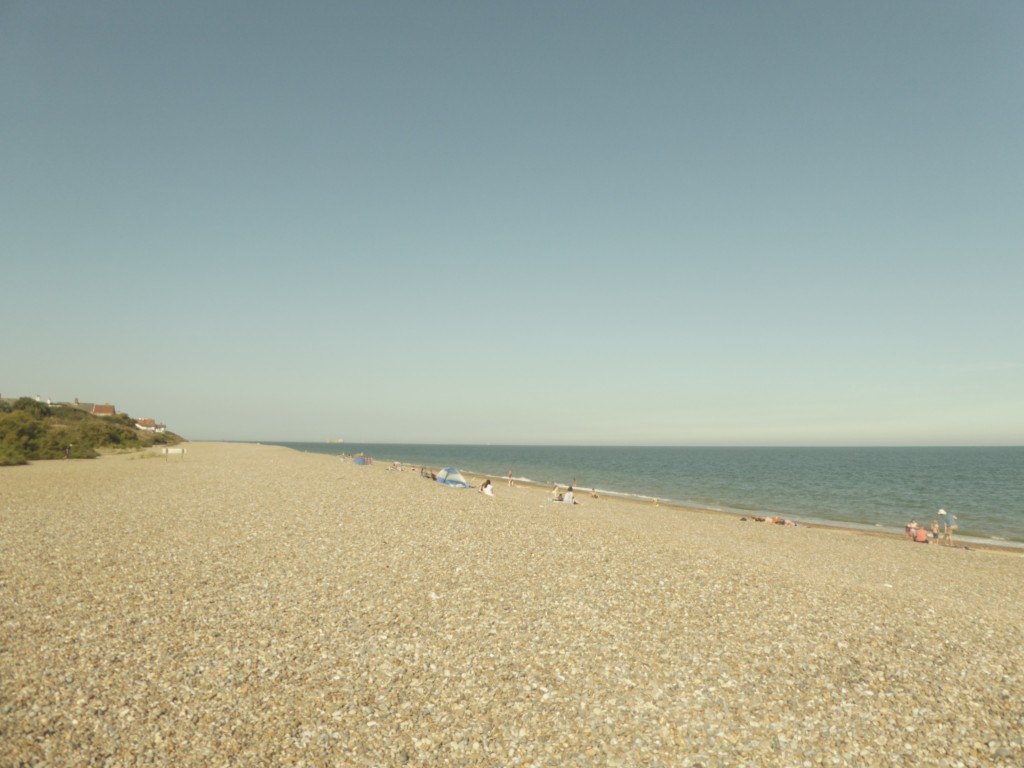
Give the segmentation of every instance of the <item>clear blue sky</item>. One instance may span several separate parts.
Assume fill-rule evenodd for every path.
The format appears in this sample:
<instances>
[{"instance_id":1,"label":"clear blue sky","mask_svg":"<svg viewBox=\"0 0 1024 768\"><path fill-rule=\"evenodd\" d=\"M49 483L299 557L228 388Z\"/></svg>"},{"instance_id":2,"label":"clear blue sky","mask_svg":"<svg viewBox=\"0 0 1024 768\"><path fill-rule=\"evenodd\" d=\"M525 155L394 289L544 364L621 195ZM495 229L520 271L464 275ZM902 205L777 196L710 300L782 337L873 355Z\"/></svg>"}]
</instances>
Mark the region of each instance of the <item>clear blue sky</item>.
<instances>
[{"instance_id":1,"label":"clear blue sky","mask_svg":"<svg viewBox=\"0 0 1024 768\"><path fill-rule=\"evenodd\" d=\"M1024 425L1024 2L817 2L65 2L0 0L0 395L110 402L133 416L152 416L190 439L393 441L397 442L735 444L1022 444Z\"/></svg>"}]
</instances>

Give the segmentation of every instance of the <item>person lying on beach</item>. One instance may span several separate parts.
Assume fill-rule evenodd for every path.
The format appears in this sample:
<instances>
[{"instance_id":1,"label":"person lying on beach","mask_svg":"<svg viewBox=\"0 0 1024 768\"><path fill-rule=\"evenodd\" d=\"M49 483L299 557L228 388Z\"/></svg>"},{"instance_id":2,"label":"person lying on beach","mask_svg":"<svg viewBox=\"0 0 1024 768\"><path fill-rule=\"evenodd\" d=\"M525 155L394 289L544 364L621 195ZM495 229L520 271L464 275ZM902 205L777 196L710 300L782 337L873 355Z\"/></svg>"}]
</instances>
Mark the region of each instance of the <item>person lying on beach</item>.
<instances>
[{"instance_id":1,"label":"person lying on beach","mask_svg":"<svg viewBox=\"0 0 1024 768\"><path fill-rule=\"evenodd\" d=\"M757 516L753 516L752 519L757 522L764 522L768 523L795 527L797 524L791 520L775 516L769 517Z\"/></svg>"}]
</instances>

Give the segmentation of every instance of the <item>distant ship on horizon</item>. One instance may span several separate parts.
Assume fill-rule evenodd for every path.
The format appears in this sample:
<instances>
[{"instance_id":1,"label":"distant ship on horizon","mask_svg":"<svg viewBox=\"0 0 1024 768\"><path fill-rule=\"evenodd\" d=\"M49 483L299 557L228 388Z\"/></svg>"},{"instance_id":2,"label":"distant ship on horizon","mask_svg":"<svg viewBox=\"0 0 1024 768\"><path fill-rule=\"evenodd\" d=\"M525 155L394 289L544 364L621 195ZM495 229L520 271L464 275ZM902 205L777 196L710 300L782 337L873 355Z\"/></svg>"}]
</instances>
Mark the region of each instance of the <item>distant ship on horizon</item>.
<instances>
[{"instance_id":1,"label":"distant ship on horizon","mask_svg":"<svg viewBox=\"0 0 1024 768\"><path fill-rule=\"evenodd\" d=\"M326 440L327 444L340 444L344 442L344 440L339 438L335 438L337 439L330 439Z\"/></svg>"}]
</instances>

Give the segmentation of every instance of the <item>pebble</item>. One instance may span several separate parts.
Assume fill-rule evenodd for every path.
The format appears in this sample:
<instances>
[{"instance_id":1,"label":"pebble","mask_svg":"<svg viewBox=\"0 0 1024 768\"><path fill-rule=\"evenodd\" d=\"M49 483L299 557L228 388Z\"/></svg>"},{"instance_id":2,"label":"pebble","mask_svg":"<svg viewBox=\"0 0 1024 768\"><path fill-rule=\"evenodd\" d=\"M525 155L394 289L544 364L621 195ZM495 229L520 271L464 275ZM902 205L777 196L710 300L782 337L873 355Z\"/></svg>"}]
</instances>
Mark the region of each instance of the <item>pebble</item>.
<instances>
[{"instance_id":1,"label":"pebble","mask_svg":"<svg viewBox=\"0 0 1024 768\"><path fill-rule=\"evenodd\" d=\"M908 547L903 540L817 529L741 524L733 517L591 498L569 510L551 508L542 489L498 487L498 498L438 486L411 472L388 472L382 462L366 467L273 446L195 443L181 463L128 454L0 469L0 765L558 766L562 765L1013 766L1024 764L1024 561L1004 553Z\"/></svg>"}]
</instances>

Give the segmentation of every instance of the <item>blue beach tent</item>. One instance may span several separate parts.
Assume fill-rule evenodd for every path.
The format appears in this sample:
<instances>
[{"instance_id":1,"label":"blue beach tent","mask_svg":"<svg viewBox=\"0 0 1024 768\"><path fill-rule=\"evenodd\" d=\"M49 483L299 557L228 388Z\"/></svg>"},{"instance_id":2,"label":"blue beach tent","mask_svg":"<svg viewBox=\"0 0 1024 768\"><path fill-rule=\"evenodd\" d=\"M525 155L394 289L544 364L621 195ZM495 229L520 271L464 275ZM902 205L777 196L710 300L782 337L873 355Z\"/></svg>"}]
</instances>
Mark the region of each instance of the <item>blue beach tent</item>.
<instances>
[{"instance_id":1,"label":"blue beach tent","mask_svg":"<svg viewBox=\"0 0 1024 768\"><path fill-rule=\"evenodd\" d=\"M458 470L451 468L444 468L437 473L437 482L454 487L468 488L469 484L464 478Z\"/></svg>"}]
</instances>

